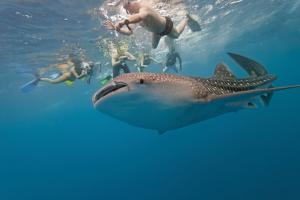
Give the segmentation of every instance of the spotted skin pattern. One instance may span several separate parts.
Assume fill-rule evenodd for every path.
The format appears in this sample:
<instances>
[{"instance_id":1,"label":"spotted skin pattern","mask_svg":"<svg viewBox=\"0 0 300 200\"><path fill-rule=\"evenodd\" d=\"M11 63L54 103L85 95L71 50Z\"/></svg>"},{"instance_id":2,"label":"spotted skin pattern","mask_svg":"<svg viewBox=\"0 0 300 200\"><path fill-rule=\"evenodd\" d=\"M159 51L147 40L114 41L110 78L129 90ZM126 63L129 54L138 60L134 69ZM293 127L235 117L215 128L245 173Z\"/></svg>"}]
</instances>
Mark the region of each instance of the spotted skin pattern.
<instances>
[{"instance_id":1,"label":"spotted skin pattern","mask_svg":"<svg viewBox=\"0 0 300 200\"><path fill-rule=\"evenodd\" d=\"M277 77L272 75L268 75L257 77L250 77L241 79L227 78L220 79L216 78L202 78L186 77L168 74L144 73L132 73L130 74L125 74L113 80L117 82L122 80L133 81L142 81L144 85L149 83L154 84L158 83L163 85L167 83L175 85L181 84L179 85L192 89L195 98L204 98L212 96L216 96L228 94L256 89L272 83Z\"/></svg>"}]
</instances>

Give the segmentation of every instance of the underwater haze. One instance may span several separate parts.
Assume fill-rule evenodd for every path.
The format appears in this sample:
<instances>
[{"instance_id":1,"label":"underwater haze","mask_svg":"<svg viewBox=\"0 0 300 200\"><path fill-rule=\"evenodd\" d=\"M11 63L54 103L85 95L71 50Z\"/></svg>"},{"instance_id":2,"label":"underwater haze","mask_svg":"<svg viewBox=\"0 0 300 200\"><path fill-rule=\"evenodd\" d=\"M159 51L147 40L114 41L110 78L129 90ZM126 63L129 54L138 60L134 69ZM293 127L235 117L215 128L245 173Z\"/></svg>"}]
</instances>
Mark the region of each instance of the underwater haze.
<instances>
[{"instance_id":1,"label":"underwater haze","mask_svg":"<svg viewBox=\"0 0 300 200\"><path fill-rule=\"evenodd\" d=\"M120 200L151 200L155 199L172 200L188 200L211 199L239 200L243 199L256 200L291 200L300 199L300 114L300 89L276 92L269 107L241 111L228 114L161 135L153 131L133 127L96 111L93 107L92 96L101 86L97 78L93 79L90 85L83 81L78 81L71 86L42 84L29 93L21 93L20 86L33 79L35 70L41 67L58 62L62 54L75 50L82 51L93 61L108 62L97 45L102 37L117 37L103 29L101 18L95 16L104 1L98 0L1 0L0 5L0 192L0 200ZM220 61L224 61L241 77L246 76L233 61L228 58L226 52L234 52L252 58L265 66L270 73L278 76L275 86L300 84L300 0L183 0L192 13L198 16L203 30L198 33L191 33L188 29L176 43L183 60L183 74L204 77L211 77L215 68ZM110 73L110 66L106 64L101 73L105 74ZM160 46L153 54L160 54L164 46ZM135 113L138 117L147 118L144 113Z\"/></svg>"}]
</instances>

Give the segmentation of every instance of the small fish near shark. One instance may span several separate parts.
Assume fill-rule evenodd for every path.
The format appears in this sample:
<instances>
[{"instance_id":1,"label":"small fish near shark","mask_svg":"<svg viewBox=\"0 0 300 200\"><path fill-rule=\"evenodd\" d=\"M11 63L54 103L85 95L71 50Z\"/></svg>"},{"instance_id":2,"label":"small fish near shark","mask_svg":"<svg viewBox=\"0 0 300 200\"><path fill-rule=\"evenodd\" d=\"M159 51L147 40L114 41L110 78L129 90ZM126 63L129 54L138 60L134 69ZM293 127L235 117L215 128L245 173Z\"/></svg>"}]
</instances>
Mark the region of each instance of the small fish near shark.
<instances>
[{"instance_id":1,"label":"small fish near shark","mask_svg":"<svg viewBox=\"0 0 300 200\"><path fill-rule=\"evenodd\" d=\"M276 76L270 75L264 67L256 61L240 55L232 53L228 53L231 58L248 73L249 77L239 79L232 73L228 66L223 63L217 65L214 75L210 78L203 78L180 76L168 74L152 73L131 73L122 75L114 79L109 83L94 94L92 100L95 108L103 113L134 126L142 128L155 130L162 134L168 131L174 130L200 122L226 113L235 112L242 109L257 108L257 100L261 100L263 106L267 106L271 101L273 93L277 91L295 88L300 88L300 85L295 85L280 87L275 87L271 84L276 80Z\"/></svg>"}]
</instances>

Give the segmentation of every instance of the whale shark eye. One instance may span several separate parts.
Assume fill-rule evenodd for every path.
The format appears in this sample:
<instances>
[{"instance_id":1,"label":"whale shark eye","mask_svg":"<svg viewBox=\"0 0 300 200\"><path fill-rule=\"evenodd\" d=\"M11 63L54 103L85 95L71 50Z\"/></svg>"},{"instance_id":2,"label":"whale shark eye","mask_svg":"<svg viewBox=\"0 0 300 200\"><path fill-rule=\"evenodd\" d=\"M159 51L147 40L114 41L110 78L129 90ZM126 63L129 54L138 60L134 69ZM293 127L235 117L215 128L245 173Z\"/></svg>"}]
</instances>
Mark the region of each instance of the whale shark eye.
<instances>
[{"instance_id":1,"label":"whale shark eye","mask_svg":"<svg viewBox=\"0 0 300 200\"><path fill-rule=\"evenodd\" d=\"M144 79L140 79L139 83L140 81L140 84L144 84Z\"/></svg>"}]
</instances>

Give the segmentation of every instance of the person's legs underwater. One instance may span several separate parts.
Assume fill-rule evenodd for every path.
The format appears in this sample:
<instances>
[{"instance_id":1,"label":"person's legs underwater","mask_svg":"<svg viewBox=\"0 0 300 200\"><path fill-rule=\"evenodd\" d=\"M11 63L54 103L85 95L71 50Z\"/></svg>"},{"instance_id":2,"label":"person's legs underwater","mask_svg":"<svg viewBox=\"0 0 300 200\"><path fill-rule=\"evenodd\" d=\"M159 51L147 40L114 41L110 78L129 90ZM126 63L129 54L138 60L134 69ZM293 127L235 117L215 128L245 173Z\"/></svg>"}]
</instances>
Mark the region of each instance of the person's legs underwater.
<instances>
[{"instance_id":1,"label":"person's legs underwater","mask_svg":"<svg viewBox=\"0 0 300 200\"><path fill-rule=\"evenodd\" d=\"M201 31L201 27L199 23L189 14L187 14L185 18L177 25L177 27L172 29L172 30L168 36L174 39L178 39L179 37L182 33L186 27L188 25L191 29L194 32Z\"/></svg>"},{"instance_id":2,"label":"person's legs underwater","mask_svg":"<svg viewBox=\"0 0 300 200\"><path fill-rule=\"evenodd\" d=\"M124 66L123 64L121 68L123 69L124 73L130 73L130 71L129 67L125 64Z\"/></svg>"},{"instance_id":3,"label":"person's legs underwater","mask_svg":"<svg viewBox=\"0 0 300 200\"><path fill-rule=\"evenodd\" d=\"M55 79L47 78L39 78L40 81L48 82L54 84L56 84L64 82L68 80L69 76L67 73L64 74Z\"/></svg>"},{"instance_id":4,"label":"person's legs underwater","mask_svg":"<svg viewBox=\"0 0 300 200\"><path fill-rule=\"evenodd\" d=\"M157 48L161 38L161 36L155 33L152 33L152 48L155 49Z\"/></svg>"},{"instance_id":5,"label":"person's legs underwater","mask_svg":"<svg viewBox=\"0 0 300 200\"><path fill-rule=\"evenodd\" d=\"M114 66L113 69L113 78L115 78L120 75L120 67L118 66Z\"/></svg>"},{"instance_id":6,"label":"person's legs underwater","mask_svg":"<svg viewBox=\"0 0 300 200\"><path fill-rule=\"evenodd\" d=\"M171 65L173 66L165 66L163 69L163 73L167 73L171 71L169 70L172 70L176 73L180 72L179 71L176 65Z\"/></svg>"},{"instance_id":7,"label":"person's legs underwater","mask_svg":"<svg viewBox=\"0 0 300 200\"><path fill-rule=\"evenodd\" d=\"M163 69L163 73L168 73L169 69L169 67L165 66Z\"/></svg>"}]
</instances>

